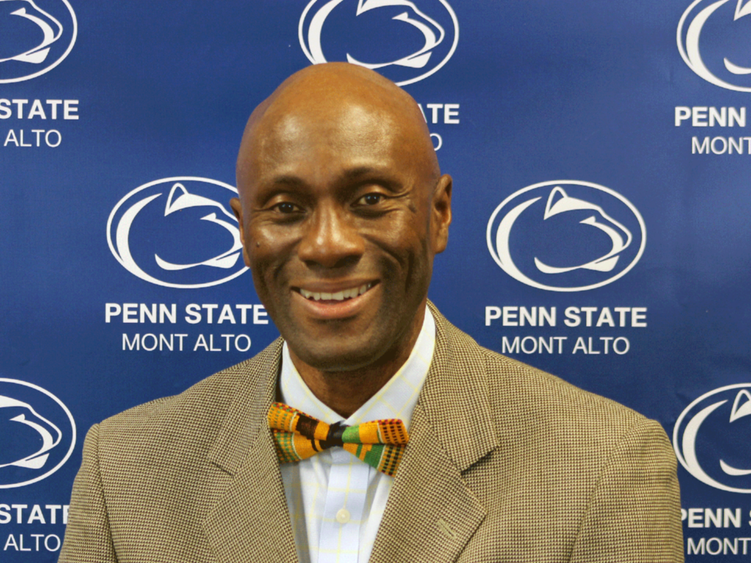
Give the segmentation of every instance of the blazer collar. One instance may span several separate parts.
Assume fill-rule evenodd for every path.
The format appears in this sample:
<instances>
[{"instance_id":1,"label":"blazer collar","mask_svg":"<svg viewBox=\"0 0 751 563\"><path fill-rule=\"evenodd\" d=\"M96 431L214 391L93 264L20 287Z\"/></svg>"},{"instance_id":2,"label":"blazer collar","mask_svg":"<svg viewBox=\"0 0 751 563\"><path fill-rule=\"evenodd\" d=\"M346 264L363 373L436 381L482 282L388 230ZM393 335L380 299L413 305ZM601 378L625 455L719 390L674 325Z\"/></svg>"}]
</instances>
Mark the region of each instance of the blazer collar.
<instances>
[{"instance_id":1,"label":"blazer collar","mask_svg":"<svg viewBox=\"0 0 751 563\"><path fill-rule=\"evenodd\" d=\"M472 338L455 328L438 311L433 304L429 304L436 320L436 348L430 370L418 401L432 430L449 456L460 471L464 471L498 446L499 442L493 423L494 417L490 404L486 368L481 349Z\"/></svg>"},{"instance_id":2,"label":"blazer collar","mask_svg":"<svg viewBox=\"0 0 751 563\"><path fill-rule=\"evenodd\" d=\"M493 417L488 396L487 377L479 346L467 335L458 330L443 317L432 302L427 302L436 321L436 346L432 363L418 401L434 433L460 471L466 470L498 445L498 438L492 423ZM275 400L277 380L281 362L282 340L278 339L257 356L232 368L240 372L235 397L227 412L227 416L208 458L233 476L241 467L249 447L266 427L266 416L271 403Z\"/></svg>"},{"instance_id":3,"label":"blazer collar","mask_svg":"<svg viewBox=\"0 0 751 563\"><path fill-rule=\"evenodd\" d=\"M493 426L487 387L487 376L482 354L478 345L469 337L451 325L430 303L436 321L437 339L433 361L413 415L410 432L410 440L396 476L370 559L371 563L447 563L455 561L486 516L487 510L467 486L461 474L498 446L499 440Z\"/></svg>"},{"instance_id":4,"label":"blazer collar","mask_svg":"<svg viewBox=\"0 0 751 563\"><path fill-rule=\"evenodd\" d=\"M209 454L209 460L223 469L231 475L235 475L240 469L251 446L257 438L260 431L266 429L267 414L276 394L276 382L280 369L283 340L279 338L256 356L229 369L238 371L238 383L234 390L235 396L228 409L224 423Z\"/></svg>"},{"instance_id":5,"label":"blazer collar","mask_svg":"<svg viewBox=\"0 0 751 563\"><path fill-rule=\"evenodd\" d=\"M263 561L267 563L297 563L297 554L284 489L273 440L266 424L268 410L275 396L276 380L279 372L282 341L278 339L256 357L230 369L237 370L238 384L234 390L235 395L214 445L209 453L209 460L217 466L216 479L211 485L224 490L203 524L204 531L218 561L222 563L238 563L246 561Z\"/></svg>"}]
</instances>

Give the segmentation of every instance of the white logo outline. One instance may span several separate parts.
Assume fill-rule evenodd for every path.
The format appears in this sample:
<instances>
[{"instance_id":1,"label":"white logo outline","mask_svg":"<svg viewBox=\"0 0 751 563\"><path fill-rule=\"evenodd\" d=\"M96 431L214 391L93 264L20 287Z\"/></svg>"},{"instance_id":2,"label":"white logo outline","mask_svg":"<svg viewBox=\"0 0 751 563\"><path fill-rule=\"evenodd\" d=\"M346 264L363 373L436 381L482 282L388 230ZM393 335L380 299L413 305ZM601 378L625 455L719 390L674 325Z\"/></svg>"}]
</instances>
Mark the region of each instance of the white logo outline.
<instances>
[{"instance_id":1,"label":"white logo outline","mask_svg":"<svg viewBox=\"0 0 751 563\"><path fill-rule=\"evenodd\" d=\"M113 221L120 208L136 194L155 185L172 183L165 208L165 216L185 208L197 205L201 199L206 201L205 205L218 207L233 220L237 220L226 211L222 205L212 200L187 192L181 182L203 182L218 186L237 194L237 189L229 184L208 178L188 176L178 176L156 180L137 187L121 198L110 213L107 223L107 241L111 252L118 262L130 273L147 282L166 287L181 289L195 289L216 286L230 281L240 276L248 270L247 265L223 279L197 284L181 284L163 281L148 274L137 264L130 254L128 238L131 225L136 216L143 208L162 194L149 196L131 206L118 221L114 243L112 235ZM218 218L216 213L212 213L200 219L220 225L232 233L234 241L231 249L218 256L202 262L189 264L176 264L168 262L155 254L155 260L160 267L168 271L178 271L202 265L207 265L224 268L233 254L239 253L238 258L242 260L242 244L239 238L239 234L235 234L228 223ZM181 188L184 194L175 198L175 193ZM186 198L190 200L186 205Z\"/></svg>"},{"instance_id":2,"label":"white logo outline","mask_svg":"<svg viewBox=\"0 0 751 563\"><path fill-rule=\"evenodd\" d=\"M751 494L751 488L743 489L722 484L707 474L701 466L697 458L695 448L695 441L701 426L707 417L728 401L727 399L719 401L704 408L693 416L683 429L681 429L683 421L695 406L711 396L735 389L744 389L736 395L731 411L729 423L751 414L751 394L745 389L751 389L751 383L741 383L721 387L710 391L702 395L690 403L681 413L675 423L673 433L673 446L677 459L681 464L693 477L707 485L724 491L745 494ZM720 459L719 464L723 472L731 476L743 476L751 474L751 470L735 468ZM742 395L746 397L746 402L741 405L740 399ZM682 439L678 438L682 432Z\"/></svg>"},{"instance_id":3,"label":"white logo outline","mask_svg":"<svg viewBox=\"0 0 751 563\"><path fill-rule=\"evenodd\" d=\"M50 46L62 36L63 26L58 20L37 6L33 0L22 0L28 3L36 10L54 22L58 28L57 32L44 20L26 12L24 7L10 14L28 19L39 26L42 31L44 38L41 44L23 53L4 59L0 59L0 64L12 60L34 64L41 64L46 60ZM32 74L19 76L14 78L0 79L0 84L14 83L33 79L52 70L65 60L73 48L77 39L78 27L76 15L68 0L60 0L69 11L72 23L72 35L69 45L62 55L50 65ZM2 2L11 0L0 0Z\"/></svg>"},{"instance_id":4,"label":"white logo outline","mask_svg":"<svg viewBox=\"0 0 751 563\"><path fill-rule=\"evenodd\" d=\"M701 78L717 86L734 91L751 92L751 86L739 86L729 83L713 74L706 66L702 58L699 45L702 30L705 24L715 11L732 0L718 0L703 9L692 19L685 31L685 41L684 37L684 26L695 6L707 0L695 0L680 17L676 35L677 44L681 57L690 69ZM747 0L737 0L733 22L751 14L751 3ZM725 67L731 74L740 75L746 75L751 74L751 69L737 65L724 56L723 61Z\"/></svg>"},{"instance_id":5,"label":"white logo outline","mask_svg":"<svg viewBox=\"0 0 751 563\"><path fill-rule=\"evenodd\" d=\"M576 180L556 180L537 183L512 193L495 208L488 222L486 232L486 242L492 258L501 269L516 280L538 289L560 292L574 292L590 290L612 283L625 275L638 263L645 249L647 236L645 223L640 213L632 203L616 191L598 184ZM581 222L605 232L611 239L613 246L609 253L590 262L573 267L557 268L548 266L535 257L535 264L541 272L550 274L563 273L577 269L586 269L603 272L612 271L618 260L618 255L632 243L632 235L629 230L606 214L602 208L585 201L569 197L558 184L571 184L588 187L605 192L627 206L639 224L641 233L641 243L636 255L627 267L611 278L590 285L574 287L558 287L537 282L521 272L515 264L508 247L508 239L512 225L523 211L541 199L541 197L532 198L508 211L499 224L498 228L494 230L494 222L501 211L507 204L526 192L554 185L548 197L543 220L563 211L578 209L588 209L596 211L622 230L626 237L626 241L611 227L598 221L593 217ZM552 203L556 192L559 196L558 201Z\"/></svg>"},{"instance_id":6,"label":"white logo outline","mask_svg":"<svg viewBox=\"0 0 751 563\"><path fill-rule=\"evenodd\" d=\"M41 475L20 483L0 484L0 490L22 487L38 482L50 476L62 467L68 461L74 450L77 439L77 431L75 421L70 411L62 401L50 392L39 386L25 381L7 378L0 378L0 383L11 383L29 387L47 396L60 406L68 418L71 426L71 445L62 460L52 469ZM62 432L53 424L29 406L33 413L59 432L59 437L50 444L51 436L47 437L39 428L35 428L36 424L27 420L13 420L32 427L39 432L43 439L43 447L38 451L18 461L0 466L4 467L14 465L34 469L41 469L46 462L49 451L58 445L62 439ZM16 404L6 404L2 406L11 406L28 405L14 399L8 398Z\"/></svg>"},{"instance_id":7,"label":"white logo outline","mask_svg":"<svg viewBox=\"0 0 751 563\"><path fill-rule=\"evenodd\" d=\"M425 45L416 52L396 60L383 63L367 63L359 61L347 53L348 62L374 70L394 65L416 68L424 68L430 59L433 49L443 42L447 33L437 22L418 9L414 2L407 0L359 0L355 16L374 9L390 6L404 6L412 9L438 29L439 38L430 27L419 21L409 18L407 11L392 18L407 23L424 33ZM298 38L303 52L312 64L320 64L328 62L322 50L320 37L324 23L329 13L345 0L330 0L316 12L308 26L307 35L305 31L306 18L309 12L320 0L310 0L302 14L298 26ZM457 47L459 39L459 24L455 13L446 0L437 0L444 6L452 20L454 28L454 40L448 53L439 64L429 71L411 79L395 82L399 86L404 86L425 79L440 70L452 57Z\"/></svg>"}]
</instances>

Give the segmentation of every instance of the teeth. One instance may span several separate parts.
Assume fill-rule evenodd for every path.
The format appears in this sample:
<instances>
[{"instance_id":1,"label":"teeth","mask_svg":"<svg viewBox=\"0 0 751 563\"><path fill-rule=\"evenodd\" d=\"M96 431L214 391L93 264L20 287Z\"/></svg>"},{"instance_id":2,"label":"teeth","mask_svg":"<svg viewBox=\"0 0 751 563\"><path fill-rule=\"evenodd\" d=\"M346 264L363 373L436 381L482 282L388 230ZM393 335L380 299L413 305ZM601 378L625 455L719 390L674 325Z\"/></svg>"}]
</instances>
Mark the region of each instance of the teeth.
<instances>
[{"instance_id":1,"label":"teeth","mask_svg":"<svg viewBox=\"0 0 751 563\"><path fill-rule=\"evenodd\" d=\"M300 288L300 293L307 299L313 299L317 301L319 301L321 297L321 294L308 291L302 288Z\"/></svg>"},{"instance_id":2,"label":"teeth","mask_svg":"<svg viewBox=\"0 0 751 563\"><path fill-rule=\"evenodd\" d=\"M361 286L342 290L335 293L318 292L314 292L301 288L299 291L304 298L317 301L323 300L328 301L342 301L347 299L351 299L363 294L374 286L372 283L366 283Z\"/></svg>"}]
</instances>

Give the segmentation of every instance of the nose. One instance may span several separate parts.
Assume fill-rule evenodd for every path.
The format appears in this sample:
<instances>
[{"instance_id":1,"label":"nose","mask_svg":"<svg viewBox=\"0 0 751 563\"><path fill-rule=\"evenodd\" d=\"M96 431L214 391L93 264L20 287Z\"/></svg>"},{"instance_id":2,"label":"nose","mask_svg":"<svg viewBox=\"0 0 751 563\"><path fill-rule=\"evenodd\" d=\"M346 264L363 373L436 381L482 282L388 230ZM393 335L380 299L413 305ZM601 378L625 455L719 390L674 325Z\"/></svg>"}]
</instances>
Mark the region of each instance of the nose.
<instances>
[{"instance_id":1,"label":"nose","mask_svg":"<svg viewBox=\"0 0 751 563\"><path fill-rule=\"evenodd\" d=\"M317 265L327 268L333 268L342 267L357 263L363 254L365 249L364 241L353 222L351 217L347 217L346 211L336 204L321 205L307 222L302 238L298 247L298 257L309 265Z\"/></svg>"}]
</instances>

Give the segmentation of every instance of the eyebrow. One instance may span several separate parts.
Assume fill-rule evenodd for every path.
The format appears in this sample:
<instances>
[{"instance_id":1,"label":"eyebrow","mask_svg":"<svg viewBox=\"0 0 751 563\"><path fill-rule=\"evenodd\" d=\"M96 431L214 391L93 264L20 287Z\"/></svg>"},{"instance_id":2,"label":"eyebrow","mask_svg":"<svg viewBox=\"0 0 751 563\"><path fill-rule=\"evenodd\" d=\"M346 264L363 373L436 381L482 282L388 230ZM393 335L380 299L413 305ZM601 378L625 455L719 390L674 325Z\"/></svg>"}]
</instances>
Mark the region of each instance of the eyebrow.
<instances>
[{"instance_id":1,"label":"eyebrow","mask_svg":"<svg viewBox=\"0 0 751 563\"><path fill-rule=\"evenodd\" d=\"M370 166L360 166L350 169L346 170L342 175L342 179L347 180L356 180L363 176L367 176L373 174L378 174L382 172Z\"/></svg>"},{"instance_id":2,"label":"eyebrow","mask_svg":"<svg viewBox=\"0 0 751 563\"><path fill-rule=\"evenodd\" d=\"M302 179L292 174L284 174L279 176L275 177L268 182L267 185L274 188L279 187L288 186L293 187L298 186L302 186L306 184Z\"/></svg>"},{"instance_id":3,"label":"eyebrow","mask_svg":"<svg viewBox=\"0 0 751 563\"><path fill-rule=\"evenodd\" d=\"M399 191L400 183L391 173L389 169L369 166L360 166L345 170L340 178L346 183L361 181L363 182L372 181L382 186L390 191L395 192Z\"/></svg>"},{"instance_id":4,"label":"eyebrow","mask_svg":"<svg viewBox=\"0 0 751 563\"><path fill-rule=\"evenodd\" d=\"M359 181L373 181L392 191L398 191L399 182L390 174L390 170L371 166L357 166L346 170L337 178L337 182L346 184ZM307 186L307 182L303 179L293 174L282 174L271 179L267 184L268 188L275 190L282 188L295 188Z\"/></svg>"}]
</instances>

